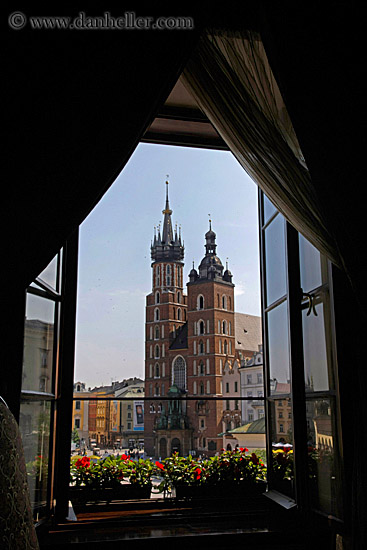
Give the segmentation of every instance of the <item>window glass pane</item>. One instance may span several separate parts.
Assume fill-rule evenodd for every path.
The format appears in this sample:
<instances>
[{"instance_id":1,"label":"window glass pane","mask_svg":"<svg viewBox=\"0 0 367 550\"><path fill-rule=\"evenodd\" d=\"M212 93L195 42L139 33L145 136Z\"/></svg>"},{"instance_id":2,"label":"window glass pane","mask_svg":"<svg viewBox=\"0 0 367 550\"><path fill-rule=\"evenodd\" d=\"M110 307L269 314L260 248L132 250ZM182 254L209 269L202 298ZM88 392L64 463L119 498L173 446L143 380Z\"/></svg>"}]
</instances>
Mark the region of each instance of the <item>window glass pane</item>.
<instances>
[{"instance_id":1,"label":"window glass pane","mask_svg":"<svg viewBox=\"0 0 367 550\"><path fill-rule=\"evenodd\" d=\"M289 397L271 400L269 410L269 421L270 439L272 444L271 473L269 473L269 480L272 488L290 497L294 497L294 479L293 456L293 431L291 398Z\"/></svg>"},{"instance_id":2,"label":"window glass pane","mask_svg":"<svg viewBox=\"0 0 367 550\"><path fill-rule=\"evenodd\" d=\"M299 235L299 245L300 265L301 285L302 289L306 292L318 287L322 284L321 267L321 253L308 241L301 235Z\"/></svg>"},{"instance_id":3,"label":"window glass pane","mask_svg":"<svg viewBox=\"0 0 367 550\"><path fill-rule=\"evenodd\" d=\"M284 219L281 215L278 215L265 230L265 236L266 272L266 297L268 306L278 299L285 295L286 291L286 272L285 249L285 242Z\"/></svg>"},{"instance_id":4,"label":"window glass pane","mask_svg":"<svg viewBox=\"0 0 367 550\"><path fill-rule=\"evenodd\" d=\"M290 393L290 370L288 344L288 325L287 302L284 302L267 313L268 350L269 356L270 392L272 395L276 393Z\"/></svg>"},{"instance_id":5,"label":"window glass pane","mask_svg":"<svg viewBox=\"0 0 367 550\"><path fill-rule=\"evenodd\" d=\"M341 500L341 488L340 475L341 467L336 436L335 407L335 402L333 398L323 399L308 399L306 402L306 407L308 438L308 477L312 506L316 509L340 518L342 517Z\"/></svg>"},{"instance_id":6,"label":"window glass pane","mask_svg":"<svg viewBox=\"0 0 367 550\"><path fill-rule=\"evenodd\" d=\"M305 379L305 386L306 392L319 391L327 391L334 388L333 371L332 366L330 325L325 310L325 305L318 296L315 306L316 316L313 311L307 316L308 309L302 310L303 338Z\"/></svg>"},{"instance_id":7,"label":"window glass pane","mask_svg":"<svg viewBox=\"0 0 367 550\"><path fill-rule=\"evenodd\" d=\"M46 505L47 497L48 468L51 408L50 402L44 401L33 401L31 402L22 402L20 406L20 415L19 424L24 451L26 466L28 483L30 491L31 502L34 513L36 519L42 517L42 512L39 508Z\"/></svg>"},{"instance_id":8,"label":"window glass pane","mask_svg":"<svg viewBox=\"0 0 367 550\"><path fill-rule=\"evenodd\" d=\"M267 195L263 194L264 200L264 223L266 223L273 214L277 211L275 206L272 203L266 196Z\"/></svg>"},{"instance_id":9,"label":"window glass pane","mask_svg":"<svg viewBox=\"0 0 367 550\"><path fill-rule=\"evenodd\" d=\"M53 352L54 330L55 304L53 301L28 293L26 303L26 317L25 322L22 390L39 391L50 393L52 392L53 360Z\"/></svg>"},{"instance_id":10,"label":"window glass pane","mask_svg":"<svg viewBox=\"0 0 367 550\"><path fill-rule=\"evenodd\" d=\"M42 281L46 282L46 283L56 290L57 284L58 261L58 255L56 255L53 259L48 265L42 272L39 276L38 278L42 279Z\"/></svg>"}]
</instances>

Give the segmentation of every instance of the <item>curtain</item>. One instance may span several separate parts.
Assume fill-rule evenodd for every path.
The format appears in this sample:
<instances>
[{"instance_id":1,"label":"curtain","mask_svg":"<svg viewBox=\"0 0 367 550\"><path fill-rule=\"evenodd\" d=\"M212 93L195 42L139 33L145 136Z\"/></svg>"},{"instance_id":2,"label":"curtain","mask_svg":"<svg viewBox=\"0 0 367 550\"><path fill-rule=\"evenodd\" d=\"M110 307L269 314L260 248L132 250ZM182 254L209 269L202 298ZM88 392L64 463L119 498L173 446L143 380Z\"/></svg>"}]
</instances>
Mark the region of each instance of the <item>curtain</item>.
<instances>
[{"instance_id":1,"label":"curtain","mask_svg":"<svg viewBox=\"0 0 367 550\"><path fill-rule=\"evenodd\" d=\"M228 146L240 164L289 222L315 246L338 266L342 264L335 238L330 231L313 185L291 122L266 56L262 41L258 33L247 31L239 33L205 32L181 77L184 84Z\"/></svg>"}]
</instances>

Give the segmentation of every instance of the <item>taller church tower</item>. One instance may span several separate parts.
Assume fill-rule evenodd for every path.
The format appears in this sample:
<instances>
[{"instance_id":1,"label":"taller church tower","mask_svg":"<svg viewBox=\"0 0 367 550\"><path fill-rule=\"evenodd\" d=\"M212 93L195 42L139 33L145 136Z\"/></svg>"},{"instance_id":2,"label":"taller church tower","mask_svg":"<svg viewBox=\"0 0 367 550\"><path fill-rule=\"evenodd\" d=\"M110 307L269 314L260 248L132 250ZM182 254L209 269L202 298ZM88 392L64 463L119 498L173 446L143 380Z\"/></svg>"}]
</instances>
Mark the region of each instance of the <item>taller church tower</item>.
<instances>
[{"instance_id":1,"label":"taller church tower","mask_svg":"<svg viewBox=\"0 0 367 550\"><path fill-rule=\"evenodd\" d=\"M181 233L173 230L168 193L168 181L166 181L166 200L165 207L162 212L164 216L162 232L159 228L154 234L154 239L151 245L152 273L152 290L146 299L146 332L145 355L145 396L158 398L166 396L173 381L170 370L169 357L169 348L187 319L187 298L183 291L184 246L181 240ZM145 451L150 456L158 456L158 449L155 449L154 430L157 417L163 406L157 398L150 402L146 401L144 426L145 438Z\"/></svg>"}]
</instances>

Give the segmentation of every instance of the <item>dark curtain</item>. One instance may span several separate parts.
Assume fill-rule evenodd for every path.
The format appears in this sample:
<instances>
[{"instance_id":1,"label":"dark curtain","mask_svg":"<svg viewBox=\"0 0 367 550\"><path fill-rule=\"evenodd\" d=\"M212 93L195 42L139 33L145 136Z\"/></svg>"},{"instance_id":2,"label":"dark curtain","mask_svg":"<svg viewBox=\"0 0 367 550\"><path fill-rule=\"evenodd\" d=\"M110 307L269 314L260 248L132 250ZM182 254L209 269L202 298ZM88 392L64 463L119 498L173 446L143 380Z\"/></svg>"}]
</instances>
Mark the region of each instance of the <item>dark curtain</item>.
<instances>
[{"instance_id":1,"label":"dark curtain","mask_svg":"<svg viewBox=\"0 0 367 550\"><path fill-rule=\"evenodd\" d=\"M233 32L212 31L203 35L183 73L182 80L209 119L244 169L263 190L277 208L295 228L337 265L343 265L334 236L327 223L323 210L314 187L289 116L270 66L259 34L251 31Z\"/></svg>"}]
</instances>

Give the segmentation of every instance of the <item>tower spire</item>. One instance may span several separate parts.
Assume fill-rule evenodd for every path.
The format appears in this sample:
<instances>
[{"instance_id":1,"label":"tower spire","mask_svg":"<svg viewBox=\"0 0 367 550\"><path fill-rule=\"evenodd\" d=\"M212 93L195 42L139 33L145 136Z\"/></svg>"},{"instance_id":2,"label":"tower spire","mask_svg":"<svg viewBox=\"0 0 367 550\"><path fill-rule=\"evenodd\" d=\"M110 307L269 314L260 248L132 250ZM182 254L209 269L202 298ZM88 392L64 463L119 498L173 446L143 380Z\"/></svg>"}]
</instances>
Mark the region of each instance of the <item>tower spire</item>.
<instances>
[{"instance_id":1,"label":"tower spire","mask_svg":"<svg viewBox=\"0 0 367 550\"><path fill-rule=\"evenodd\" d=\"M162 243L166 245L170 244L174 239L171 217L172 211L170 208L169 203L168 190L169 182L167 178L166 182L166 203L165 208L162 212L164 215L163 227L162 238ZM168 174L167 177L168 178Z\"/></svg>"},{"instance_id":2,"label":"tower spire","mask_svg":"<svg viewBox=\"0 0 367 550\"><path fill-rule=\"evenodd\" d=\"M169 185L168 175L167 174L166 187L166 194L165 207L162 212L164 216L162 228L158 225L158 234L157 239L151 248L151 254L152 260L157 261L167 260L176 261L181 261L184 257L184 246L181 242L181 227L178 236L177 231L177 223L175 232L174 232L171 219L172 211L170 208L169 199L169 193L168 189Z\"/></svg>"}]
</instances>

